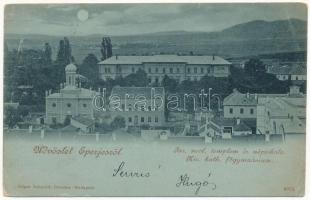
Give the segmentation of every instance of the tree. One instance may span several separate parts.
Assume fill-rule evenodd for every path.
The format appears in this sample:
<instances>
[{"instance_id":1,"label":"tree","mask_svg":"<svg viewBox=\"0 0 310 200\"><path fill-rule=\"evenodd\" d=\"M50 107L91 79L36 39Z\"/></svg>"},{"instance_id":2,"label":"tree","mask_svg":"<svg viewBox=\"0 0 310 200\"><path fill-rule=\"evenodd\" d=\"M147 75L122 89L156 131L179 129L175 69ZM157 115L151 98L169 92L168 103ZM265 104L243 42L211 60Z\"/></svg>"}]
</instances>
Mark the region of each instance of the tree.
<instances>
[{"instance_id":1,"label":"tree","mask_svg":"<svg viewBox=\"0 0 310 200\"><path fill-rule=\"evenodd\" d=\"M112 55L112 45L111 40L108 36L107 41L107 58L110 58Z\"/></svg>"},{"instance_id":2,"label":"tree","mask_svg":"<svg viewBox=\"0 0 310 200\"><path fill-rule=\"evenodd\" d=\"M258 74L259 73L265 73L266 71L266 69L264 63L260 60L256 58L253 58L251 59L245 63L244 69L246 73L252 76L254 76Z\"/></svg>"},{"instance_id":3,"label":"tree","mask_svg":"<svg viewBox=\"0 0 310 200\"><path fill-rule=\"evenodd\" d=\"M9 128L13 128L17 123L21 121L21 118L17 109L13 107L10 106L4 109L5 112L4 123L8 125Z\"/></svg>"},{"instance_id":4,"label":"tree","mask_svg":"<svg viewBox=\"0 0 310 200\"><path fill-rule=\"evenodd\" d=\"M126 125L125 118L121 116L116 116L112 122L110 123L112 124L110 124L113 129L117 129L126 127Z\"/></svg>"},{"instance_id":5,"label":"tree","mask_svg":"<svg viewBox=\"0 0 310 200\"><path fill-rule=\"evenodd\" d=\"M44 60L45 64L51 64L52 60L52 49L50 45L48 44L50 43L45 43L44 50Z\"/></svg>"},{"instance_id":6,"label":"tree","mask_svg":"<svg viewBox=\"0 0 310 200\"><path fill-rule=\"evenodd\" d=\"M64 40L60 40L59 42L59 46L57 56L57 62L60 63L64 63L65 61L65 54L64 50L65 52L65 47Z\"/></svg>"},{"instance_id":7,"label":"tree","mask_svg":"<svg viewBox=\"0 0 310 200\"><path fill-rule=\"evenodd\" d=\"M284 93L288 92L290 83L290 81L281 81L276 78L275 75L267 73L258 73L254 76L247 73L241 69L240 69L233 67L231 69L231 80L230 78L231 87L234 88L238 89L239 91L243 93L247 92L254 93Z\"/></svg>"},{"instance_id":8,"label":"tree","mask_svg":"<svg viewBox=\"0 0 310 200\"><path fill-rule=\"evenodd\" d=\"M111 57L112 55L112 46L111 39L108 37L103 37L102 40L101 44L101 48L100 50L102 55L101 60L104 60Z\"/></svg>"},{"instance_id":9,"label":"tree","mask_svg":"<svg viewBox=\"0 0 310 200\"><path fill-rule=\"evenodd\" d=\"M88 54L83 61L83 62L79 68L79 73L84 76L89 80L90 85L94 87L95 85L95 84L99 78L98 73L99 75L98 65L97 65L99 61L98 61L97 57L93 54Z\"/></svg>"},{"instance_id":10,"label":"tree","mask_svg":"<svg viewBox=\"0 0 310 200\"><path fill-rule=\"evenodd\" d=\"M175 92L178 85L177 81L175 79L171 79L169 76L165 75L162 81L162 85L165 89L166 91L171 92Z\"/></svg>"},{"instance_id":11,"label":"tree","mask_svg":"<svg viewBox=\"0 0 310 200\"><path fill-rule=\"evenodd\" d=\"M101 49L100 50L102 55L101 59L102 61L106 59L107 58L106 49L107 48L106 45L105 39L103 36L101 44Z\"/></svg>"},{"instance_id":12,"label":"tree","mask_svg":"<svg viewBox=\"0 0 310 200\"><path fill-rule=\"evenodd\" d=\"M145 71L141 69L140 69L135 73L131 74L127 76L123 79L124 83L124 85L129 86L142 87L146 87L148 84L149 83L147 75Z\"/></svg>"},{"instance_id":13,"label":"tree","mask_svg":"<svg viewBox=\"0 0 310 200\"><path fill-rule=\"evenodd\" d=\"M57 62L65 66L69 64L74 59L72 55L71 54L71 48L69 40L67 37L63 37L65 38L59 42L59 48L57 56Z\"/></svg>"},{"instance_id":14,"label":"tree","mask_svg":"<svg viewBox=\"0 0 310 200\"><path fill-rule=\"evenodd\" d=\"M69 40L67 37L64 37L64 56L66 65L72 62L71 48Z\"/></svg>"}]
</instances>

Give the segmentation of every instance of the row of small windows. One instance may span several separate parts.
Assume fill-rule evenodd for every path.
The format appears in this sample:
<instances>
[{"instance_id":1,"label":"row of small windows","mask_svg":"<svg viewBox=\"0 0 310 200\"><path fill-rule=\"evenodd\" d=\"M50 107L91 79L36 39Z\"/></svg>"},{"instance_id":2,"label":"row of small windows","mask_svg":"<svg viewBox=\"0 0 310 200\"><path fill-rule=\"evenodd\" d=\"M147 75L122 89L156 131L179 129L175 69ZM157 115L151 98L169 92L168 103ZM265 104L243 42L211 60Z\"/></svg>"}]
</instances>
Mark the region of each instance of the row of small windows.
<instances>
[{"instance_id":1,"label":"row of small windows","mask_svg":"<svg viewBox=\"0 0 310 200\"><path fill-rule=\"evenodd\" d=\"M244 108L240 108L239 112L240 114L244 114ZM232 108L230 108L229 111L230 114L233 114L234 113L234 109ZM254 110L252 107L250 110L250 114L254 114Z\"/></svg>"},{"instance_id":2,"label":"row of small windows","mask_svg":"<svg viewBox=\"0 0 310 200\"><path fill-rule=\"evenodd\" d=\"M205 73L205 69L201 67L200 70L200 72L198 72L198 68L196 67L194 68L193 69L193 73L197 74L198 73ZM169 73L180 73L180 69L178 68L177 67L175 71L174 68L169 68ZM111 73L111 69L107 67L105 68L104 69L105 73ZM187 73L192 73L192 68L187 68ZM153 73L153 72L152 68L148 68L148 73ZM134 73L136 72L136 70L133 66L131 72ZM162 71L162 73L166 74L166 68L163 68ZM155 73L159 73L159 68L155 68ZM120 73L122 72L121 68L118 68L117 72L118 71ZM209 69L208 67L207 72L210 73L210 68Z\"/></svg>"},{"instance_id":3,"label":"row of small windows","mask_svg":"<svg viewBox=\"0 0 310 200\"><path fill-rule=\"evenodd\" d=\"M154 77L149 77L149 80L148 78L149 83L156 82L154 83L158 83L165 77L156 76ZM186 80L192 81L196 81L200 80L200 77L194 76L192 77L185 77ZM174 79L178 82L182 81L183 80L181 76L170 77L170 74L169 77Z\"/></svg>"},{"instance_id":4,"label":"row of small windows","mask_svg":"<svg viewBox=\"0 0 310 200\"><path fill-rule=\"evenodd\" d=\"M136 105L134 110L137 111L152 111L151 106L148 106L147 108L143 106L139 107L140 106ZM131 107L134 107L130 104L128 104L128 111L132 111L134 109ZM159 109L158 105L157 104L154 108L155 111L158 111ZM125 105L123 104L121 106L123 111L124 109L125 111Z\"/></svg>"},{"instance_id":5,"label":"row of small windows","mask_svg":"<svg viewBox=\"0 0 310 200\"><path fill-rule=\"evenodd\" d=\"M67 103L66 105L69 109L71 107L71 103ZM52 103L52 107L56 107L56 103ZM83 107L86 108L87 106L87 104L83 104Z\"/></svg>"},{"instance_id":6,"label":"row of small windows","mask_svg":"<svg viewBox=\"0 0 310 200\"><path fill-rule=\"evenodd\" d=\"M145 122L146 118L144 117L140 117L140 122L142 123L146 122L146 120ZM157 123L159 122L159 119L156 115L154 118L154 122ZM137 123L138 123L139 120L137 115L136 117L135 115L134 120L135 120L134 122ZM133 117L132 119L132 117L128 117L128 122L131 123L133 122ZM150 117L147 117L147 121L148 122L152 122L152 117L148 116Z\"/></svg>"},{"instance_id":7,"label":"row of small windows","mask_svg":"<svg viewBox=\"0 0 310 200\"><path fill-rule=\"evenodd\" d=\"M111 72L110 68L105 68L105 73L110 73Z\"/></svg>"},{"instance_id":8,"label":"row of small windows","mask_svg":"<svg viewBox=\"0 0 310 200\"><path fill-rule=\"evenodd\" d=\"M290 78L286 75L279 75L277 76L280 80L282 77L282 80L285 80ZM303 78L301 77L296 76L294 77L292 76L291 80L303 80Z\"/></svg>"}]
</instances>

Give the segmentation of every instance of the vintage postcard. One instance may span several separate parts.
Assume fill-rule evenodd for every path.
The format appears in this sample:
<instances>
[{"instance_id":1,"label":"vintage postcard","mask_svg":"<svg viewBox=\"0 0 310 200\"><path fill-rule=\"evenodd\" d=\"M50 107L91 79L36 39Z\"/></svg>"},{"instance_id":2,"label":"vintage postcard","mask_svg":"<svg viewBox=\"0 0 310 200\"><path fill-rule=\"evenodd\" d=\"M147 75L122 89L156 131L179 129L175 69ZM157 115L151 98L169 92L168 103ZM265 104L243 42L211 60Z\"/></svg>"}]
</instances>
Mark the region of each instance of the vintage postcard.
<instances>
[{"instance_id":1,"label":"vintage postcard","mask_svg":"<svg viewBox=\"0 0 310 200\"><path fill-rule=\"evenodd\" d=\"M213 196L217 197L238 196L303 196L305 192L305 161L307 54L307 5L302 3L199 3L103 4L7 4L4 9L4 57L3 138L4 144L3 163L4 195L9 196Z\"/></svg>"}]
</instances>

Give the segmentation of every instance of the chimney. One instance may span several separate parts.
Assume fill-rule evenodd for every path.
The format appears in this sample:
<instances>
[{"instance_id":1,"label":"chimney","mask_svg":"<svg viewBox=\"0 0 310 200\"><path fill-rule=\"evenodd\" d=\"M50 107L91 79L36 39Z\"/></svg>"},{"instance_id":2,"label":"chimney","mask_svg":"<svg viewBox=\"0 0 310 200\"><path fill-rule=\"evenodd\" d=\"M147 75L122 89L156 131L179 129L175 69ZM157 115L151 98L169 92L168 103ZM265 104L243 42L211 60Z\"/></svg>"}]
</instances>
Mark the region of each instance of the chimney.
<instances>
[{"instance_id":1,"label":"chimney","mask_svg":"<svg viewBox=\"0 0 310 200\"><path fill-rule=\"evenodd\" d=\"M45 96L48 96L48 91L46 89L45 94Z\"/></svg>"},{"instance_id":2,"label":"chimney","mask_svg":"<svg viewBox=\"0 0 310 200\"><path fill-rule=\"evenodd\" d=\"M255 94L255 100L259 99L258 98L258 96L256 92Z\"/></svg>"},{"instance_id":3,"label":"chimney","mask_svg":"<svg viewBox=\"0 0 310 200\"><path fill-rule=\"evenodd\" d=\"M116 59L117 60L118 60L118 56L117 53L115 57Z\"/></svg>"},{"instance_id":4,"label":"chimney","mask_svg":"<svg viewBox=\"0 0 310 200\"><path fill-rule=\"evenodd\" d=\"M250 93L248 91L246 94L247 99L248 98L250 97Z\"/></svg>"},{"instance_id":5,"label":"chimney","mask_svg":"<svg viewBox=\"0 0 310 200\"><path fill-rule=\"evenodd\" d=\"M213 62L215 59L215 55L213 53L212 58Z\"/></svg>"},{"instance_id":6,"label":"chimney","mask_svg":"<svg viewBox=\"0 0 310 200\"><path fill-rule=\"evenodd\" d=\"M240 118L237 118L236 120L236 124L239 125L241 121Z\"/></svg>"}]
</instances>

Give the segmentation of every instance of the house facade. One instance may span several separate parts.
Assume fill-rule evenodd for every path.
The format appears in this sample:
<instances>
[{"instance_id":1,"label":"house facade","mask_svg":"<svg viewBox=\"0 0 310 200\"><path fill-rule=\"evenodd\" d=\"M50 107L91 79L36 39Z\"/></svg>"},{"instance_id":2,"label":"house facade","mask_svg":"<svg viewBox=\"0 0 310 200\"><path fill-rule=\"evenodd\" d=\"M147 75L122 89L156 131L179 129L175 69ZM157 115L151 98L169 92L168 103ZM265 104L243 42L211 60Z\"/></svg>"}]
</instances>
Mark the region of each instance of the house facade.
<instances>
[{"instance_id":1,"label":"house facade","mask_svg":"<svg viewBox=\"0 0 310 200\"><path fill-rule=\"evenodd\" d=\"M180 82L184 80L199 80L205 75L209 76L218 77L228 77L230 74L230 67L231 63L220 57L216 56L189 56L167 55L155 55L151 56L114 56L107 59L98 63L99 69L100 78L104 80L110 79L114 79L119 76L124 77L136 72L140 69L144 70L147 73L150 83L161 83L165 75L167 75L172 78Z\"/></svg>"},{"instance_id":2,"label":"house facade","mask_svg":"<svg viewBox=\"0 0 310 200\"><path fill-rule=\"evenodd\" d=\"M160 87L113 87L110 98L109 110L113 116L113 117L120 116L125 118L126 126L140 126L144 125L148 126L155 127L163 126L165 122L165 114L164 116L165 108L165 95L164 88Z\"/></svg>"},{"instance_id":3,"label":"house facade","mask_svg":"<svg viewBox=\"0 0 310 200\"><path fill-rule=\"evenodd\" d=\"M92 100L96 93L96 92L91 90L79 87L76 82L76 75L77 77L76 71L77 69L75 65L71 63L71 64L67 65L65 69L66 75L66 82L63 84L61 84L61 88L59 92L54 93L50 92L46 92L46 109L45 124L53 124L64 123L67 118L70 119L73 117L80 115L86 118L92 119L94 118L93 113Z\"/></svg>"},{"instance_id":4,"label":"house facade","mask_svg":"<svg viewBox=\"0 0 310 200\"><path fill-rule=\"evenodd\" d=\"M307 80L306 73L306 68L302 65L304 64L292 64L292 63L290 64L270 66L268 67L267 72L271 74L274 74L278 80L285 81L289 80L294 81L305 81Z\"/></svg>"},{"instance_id":5,"label":"house facade","mask_svg":"<svg viewBox=\"0 0 310 200\"><path fill-rule=\"evenodd\" d=\"M223 104L224 118L256 118L257 107L257 103L258 95L256 94L245 93L240 93L238 90L234 89L233 93L228 96L224 99Z\"/></svg>"}]
</instances>

